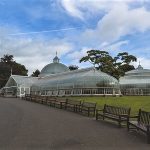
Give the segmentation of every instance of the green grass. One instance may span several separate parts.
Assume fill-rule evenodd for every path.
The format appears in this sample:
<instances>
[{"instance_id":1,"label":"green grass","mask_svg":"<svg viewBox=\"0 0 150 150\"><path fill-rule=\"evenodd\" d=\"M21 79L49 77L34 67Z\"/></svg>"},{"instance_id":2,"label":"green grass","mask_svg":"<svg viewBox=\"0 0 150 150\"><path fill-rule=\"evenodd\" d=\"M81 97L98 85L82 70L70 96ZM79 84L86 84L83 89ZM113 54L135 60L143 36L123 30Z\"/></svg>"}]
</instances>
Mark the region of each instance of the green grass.
<instances>
[{"instance_id":1,"label":"green grass","mask_svg":"<svg viewBox=\"0 0 150 150\"><path fill-rule=\"evenodd\" d=\"M137 114L139 109L141 108L142 109L150 112L150 96L131 96L115 97L102 97L98 96L100 97L92 96L94 97L71 97L71 99L75 99L82 100L89 102L95 102L97 103L97 107L99 108L103 108L104 104L108 104L111 105L116 106L131 107L131 114Z\"/></svg>"}]
</instances>

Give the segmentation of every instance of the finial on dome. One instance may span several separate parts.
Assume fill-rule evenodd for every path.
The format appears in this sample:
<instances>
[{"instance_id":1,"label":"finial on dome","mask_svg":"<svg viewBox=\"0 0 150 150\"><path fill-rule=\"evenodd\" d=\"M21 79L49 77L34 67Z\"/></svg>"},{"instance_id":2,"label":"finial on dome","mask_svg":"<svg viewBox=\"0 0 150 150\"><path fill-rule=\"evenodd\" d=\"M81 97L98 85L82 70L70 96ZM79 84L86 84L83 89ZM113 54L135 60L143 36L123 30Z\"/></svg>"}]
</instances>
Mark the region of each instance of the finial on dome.
<instances>
[{"instance_id":1,"label":"finial on dome","mask_svg":"<svg viewBox=\"0 0 150 150\"><path fill-rule=\"evenodd\" d=\"M137 68L139 70L143 69L143 68L140 63L140 62L139 60L139 64Z\"/></svg>"},{"instance_id":2,"label":"finial on dome","mask_svg":"<svg viewBox=\"0 0 150 150\"><path fill-rule=\"evenodd\" d=\"M57 56L57 52L56 50L56 55L53 60L53 63L59 63L59 58Z\"/></svg>"}]
</instances>

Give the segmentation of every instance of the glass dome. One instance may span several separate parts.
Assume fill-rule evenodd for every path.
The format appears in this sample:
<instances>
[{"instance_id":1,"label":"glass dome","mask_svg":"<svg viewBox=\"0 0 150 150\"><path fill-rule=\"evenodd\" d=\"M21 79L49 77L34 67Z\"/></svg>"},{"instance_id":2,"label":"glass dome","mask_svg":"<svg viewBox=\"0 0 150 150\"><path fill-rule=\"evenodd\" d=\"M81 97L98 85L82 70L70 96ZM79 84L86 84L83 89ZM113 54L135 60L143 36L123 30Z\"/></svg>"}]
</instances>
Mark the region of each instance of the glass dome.
<instances>
[{"instance_id":1,"label":"glass dome","mask_svg":"<svg viewBox=\"0 0 150 150\"><path fill-rule=\"evenodd\" d=\"M117 80L109 75L100 71L99 71L94 68L85 68L87 69L83 69L72 71L66 72L48 76L47 77L39 78L38 82L32 85L32 92L41 91L44 93L50 93L50 95L56 94L57 95L79 95L83 94L90 95L94 94L105 95L103 94L110 95L108 94L113 95L119 94L119 84Z\"/></svg>"},{"instance_id":2,"label":"glass dome","mask_svg":"<svg viewBox=\"0 0 150 150\"><path fill-rule=\"evenodd\" d=\"M59 63L59 58L57 56L53 59L53 63L51 63L47 65L42 69L40 74L39 77L47 76L47 75L60 73L64 72L69 71L69 68L63 64L61 63Z\"/></svg>"},{"instance_id":3,"label":"glass dome","mask_svg":"<svg viewBox=\"0 0 150 150\"><path fill-rule=\"evenodd\" d=\"M127 95L150 95L150 70L146 69L143 69L143 68L140 64L137 69L126 72L124 77L121 77L119 81L121 89L122 94Z\"/></svg>"}]
</instances>

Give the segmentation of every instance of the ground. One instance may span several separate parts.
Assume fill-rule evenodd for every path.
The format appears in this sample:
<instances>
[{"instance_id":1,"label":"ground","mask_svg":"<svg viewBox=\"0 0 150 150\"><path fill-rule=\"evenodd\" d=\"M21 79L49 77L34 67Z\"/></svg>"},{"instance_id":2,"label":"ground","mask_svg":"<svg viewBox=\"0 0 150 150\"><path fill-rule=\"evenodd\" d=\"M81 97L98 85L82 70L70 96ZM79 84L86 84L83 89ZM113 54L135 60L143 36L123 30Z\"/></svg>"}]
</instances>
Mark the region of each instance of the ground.
<instances>
[{"instance_id":1,"label":"ground","mask_svg":"<svg viewBox=\"0 0 150 150\"><path fill-rule=\"evenodd\" d=\"M126 128L120 128L115 124L111 122L105 121L96 121L95 118L89 118L86 116L68 111L47 106L15 98L0 98L0 150L121 150L149 150L150 145L146 144L146 136L133 131L128 132Z\"/></svg>"}]
</instances>

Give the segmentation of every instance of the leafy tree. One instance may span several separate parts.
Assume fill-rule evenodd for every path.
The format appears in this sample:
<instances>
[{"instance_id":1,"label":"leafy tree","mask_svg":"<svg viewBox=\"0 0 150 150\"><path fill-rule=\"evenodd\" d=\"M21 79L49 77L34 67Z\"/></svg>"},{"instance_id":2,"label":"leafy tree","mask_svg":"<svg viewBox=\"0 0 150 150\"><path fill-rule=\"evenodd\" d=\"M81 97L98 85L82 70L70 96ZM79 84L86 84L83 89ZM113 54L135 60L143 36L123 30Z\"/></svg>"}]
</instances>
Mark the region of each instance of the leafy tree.
<instances>
[{"instance_id":1,"label":"leafy tree","mask_svg":"<svg viewBox=\"0 0 150 150\"><path fill-rule=\"evenodd\" d=\"M129 63L136 61L137 60L135 56L131 55L130 56L127 52L119 53L118 53L116 57L109 56L111 55L106 51L94 50L89 50L91 51L87 51L87 56L85 56L80 59L80 63L83 62L87 62L87 61L94 65L97 69L99 69L104 72L108 73L110 75L115 77L115 78L119 79L119 77L124 75L126 71L128 71L134 69L134 66Z\"/></svg>"},{"instance_id":2,"label":"leafy tree","mask_svg":"<svg viewBox=\"0 0 150 150\"><path fill-rule=\"evenodd\" d=\"M5 54L7 55L5 55L1 58L0 67L0 87L6 86L5 85L9 78L11 74L11 73L15 75L20 75L27 76L28 71L25 67L24 65L18 63L13 60L13 55ZM12 69L12 73L11 71Z\"/></svg>"},{"instance_id":3,"label":"leafy tree","mask_svg":"<svg viewBox=\"0 0 150 150\"><path fill-rule=\"evenodd\" d=\"M0 62L0 88L4 86L6 83L8 79L10 74L11 74L11 68L4 63Z\"/></svg>"},{"instance_id":4,"label":"leafy tree","mask_svg":"<svg viewBox=\"0 0 150 150\"><path fill-rule=\"evenodd\" d=\"M89 50L91 51L87 51L87 56L85 56L80 59L80 63L83 62L87 62L87 61L94 65L95 67L99 69L99 68L103 68L100 66L103 66L107 64L107 65L113 61L113 59L109 54L109 53L105 51L95 50Z\"/></svg>"},{"instance_id":5,"label":"leafy tree","mask_svg":"<svg viewBox=\"0 0 150 150\"><path fill-rule=\"evenodd\" d=\"M31 76L34 77L39 77L37 76L41 73L40 72L37 68L32 74Z\"/></svg>"},{"instance_id":6,"label":"leafy tree","mask_svg":"<svg viewBox=\"0 0 150 150\"><path fill-rule=\"evenodd\" d=\"M9 62L7 63L12 62L13 62L13 55L11 55L7 54L2 57L4 58L1 58L1 62Z\"/></svg>"},{"instance_id":7,"label":"leafy tree","mask_svg":"<svg viewBox=\"0 0 150 150\"><path fill-rule=\"evenodd\" d=\"M75 65L70 65L69 67L70 71L77 70L79 67Z\"/></svg>"},{"instance_id":8,"label":"leafy tree","mask_svg":"<svg viewBox=\"0 0 150 150\"><path fill-rule=\"evenodd\" d=\"M135 56L131 55L130 56L127 52L123 52L121 53L117 53L119 54L115 57L114 58L114 62L116 63L114 63L117 69L118 69L119 75L119 76L123 76L125 73L125 72L135 69L133 65L129 64L132 62L136 62L137 60L137 58Z\"/></svg>"}]
</instances>

